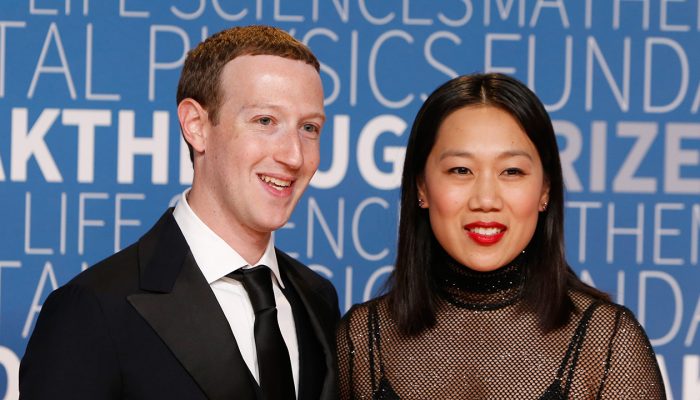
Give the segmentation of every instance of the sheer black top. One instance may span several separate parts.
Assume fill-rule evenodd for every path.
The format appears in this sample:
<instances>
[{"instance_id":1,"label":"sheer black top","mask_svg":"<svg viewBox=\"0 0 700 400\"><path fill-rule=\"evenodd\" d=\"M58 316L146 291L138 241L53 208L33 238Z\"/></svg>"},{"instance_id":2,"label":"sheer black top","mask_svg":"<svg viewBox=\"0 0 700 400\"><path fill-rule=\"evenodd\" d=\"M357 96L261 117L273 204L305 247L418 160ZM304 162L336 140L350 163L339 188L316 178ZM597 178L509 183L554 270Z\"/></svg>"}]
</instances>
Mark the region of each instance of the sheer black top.
<instances>
[{"instance_id":1,"label":"sheer black top","mask_svg":"<svg viewBox=\"0 0 700 400\"><path fill-rule=\"evenodd\" d=\"M389 314L386 298L382 297L354 307L345 315L338 331L338 356L341 399L665 399L663 383L653 350L645 333L631 312L623 306L593 300L589 296L574 292L569 293L578 311L563 328L545 334L539 329L536 315L521 300L524 276L519 266L511 265L490 273L476 273L462 266L447 263L438 268L440 293L436 326L416 336L407 337L399 333Z\"/></svg>"}]
</instances>

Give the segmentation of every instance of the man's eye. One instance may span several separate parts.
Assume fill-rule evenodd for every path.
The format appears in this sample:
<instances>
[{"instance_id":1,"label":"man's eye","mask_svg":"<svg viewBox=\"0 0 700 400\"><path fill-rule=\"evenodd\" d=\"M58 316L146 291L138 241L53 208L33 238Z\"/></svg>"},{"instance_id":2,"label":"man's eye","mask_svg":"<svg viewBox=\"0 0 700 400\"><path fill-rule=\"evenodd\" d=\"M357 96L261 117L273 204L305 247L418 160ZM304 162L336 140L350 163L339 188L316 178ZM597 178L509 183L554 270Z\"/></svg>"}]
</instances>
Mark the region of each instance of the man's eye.
<instances>
[{"instance_id":1,"label":"man's eye","mask_svg":"<svg viewBox=\"0 0 700 400\"><path fill-rule=\"evenodd\" d=\"M303 130L307 132L313 133L318 132L318 128L316 125L310 124L304 124L303 126Z\"/></svg>"},{"instance_id":2,"label":"man's eye","mask_svg":"<svg viewBox=\"0 0 700 400\"><path fill-rule=\"evenodd\" d=\"M272 123L272 119L269 117L260 117L258 120L259 123L263 125L269 125Z\"/></svg>"}]
</instances>

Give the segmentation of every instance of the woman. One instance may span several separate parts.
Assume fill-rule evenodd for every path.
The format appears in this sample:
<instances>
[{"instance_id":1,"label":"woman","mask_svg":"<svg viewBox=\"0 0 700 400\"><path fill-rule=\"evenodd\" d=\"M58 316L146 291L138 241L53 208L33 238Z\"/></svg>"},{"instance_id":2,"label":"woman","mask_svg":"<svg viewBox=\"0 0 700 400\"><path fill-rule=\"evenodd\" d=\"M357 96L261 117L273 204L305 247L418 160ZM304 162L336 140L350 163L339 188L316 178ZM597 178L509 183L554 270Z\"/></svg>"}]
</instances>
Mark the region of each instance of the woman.
<instances>
[{"instance_id":1,"label":"woman","mask_svg":"<svg viewBox=\"0 0 700 400\"><path fill-rule=\"evenodd\" d=\"M338 358L342 399L624 399L664 399L664 385L647 336L628 308L611 303L607 295L579 281L565 260L563 244L563 180L555 135L548 114L533 92L517 80L497 73L456 77L430 95L416 117L408 143L402 181L401 212L397 258L387 295L352 308L345 316L338 332Z\"/></svg>"}]
</instances>

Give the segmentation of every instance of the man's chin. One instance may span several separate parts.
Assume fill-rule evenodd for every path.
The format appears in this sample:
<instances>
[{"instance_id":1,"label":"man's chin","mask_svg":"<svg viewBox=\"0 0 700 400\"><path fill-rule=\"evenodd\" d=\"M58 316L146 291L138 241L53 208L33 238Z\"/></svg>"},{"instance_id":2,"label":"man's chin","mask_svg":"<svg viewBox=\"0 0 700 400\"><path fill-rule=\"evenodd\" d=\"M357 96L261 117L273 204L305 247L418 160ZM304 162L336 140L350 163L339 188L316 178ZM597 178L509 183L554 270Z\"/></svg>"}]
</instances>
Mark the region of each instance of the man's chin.
<instances>
[{"instance_id":1,"label":"man's chin","mask_svg":"<svg viewBox=\"0 0 700 400\"><path fill-rule=\"evenodd\" d=\"M291 217L291 213L286 213L284 214L280 214L276 216L267 216L266 220L261 221L261 230L265 232L271 232L279 229L283 227L288 222L290 217Z\"/></svg>"}]
</instances>

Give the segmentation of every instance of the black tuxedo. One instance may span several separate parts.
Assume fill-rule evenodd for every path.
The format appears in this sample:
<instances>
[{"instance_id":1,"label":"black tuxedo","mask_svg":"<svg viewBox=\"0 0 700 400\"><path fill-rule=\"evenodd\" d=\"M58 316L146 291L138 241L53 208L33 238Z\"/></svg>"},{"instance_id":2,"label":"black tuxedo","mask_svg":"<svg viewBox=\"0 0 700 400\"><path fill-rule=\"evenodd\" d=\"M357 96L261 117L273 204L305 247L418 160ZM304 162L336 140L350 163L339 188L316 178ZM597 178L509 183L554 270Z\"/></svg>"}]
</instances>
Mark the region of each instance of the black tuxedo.
<instances>
[{"instance_id":1,"label":"black tuxedo","mask_svg":"<svg viewBox=\"0 0 700 400\"><path fill-rule=\"evenodd\" d=\"M44 304L20 367L20 399L254 399L258 388L241 355L229 325L210 287L199 269L173 216L171 209L136 243L88 269L51 294ZM305 312L305 323L297 325L308 330L306 348L300 337L300 397L304 398L304 393L317 393L312 397L331 400L337 398L334 352L334 330L339 317L337 294L329 282L278 250L277 257L285 283L289 283L296 299L295 322L299 311ZM315 354L322 365L313 365L302 351L315 343L322 349ZM310 370L321 371L322 376L315 376Z\"/></svg>"}]
</instances>

